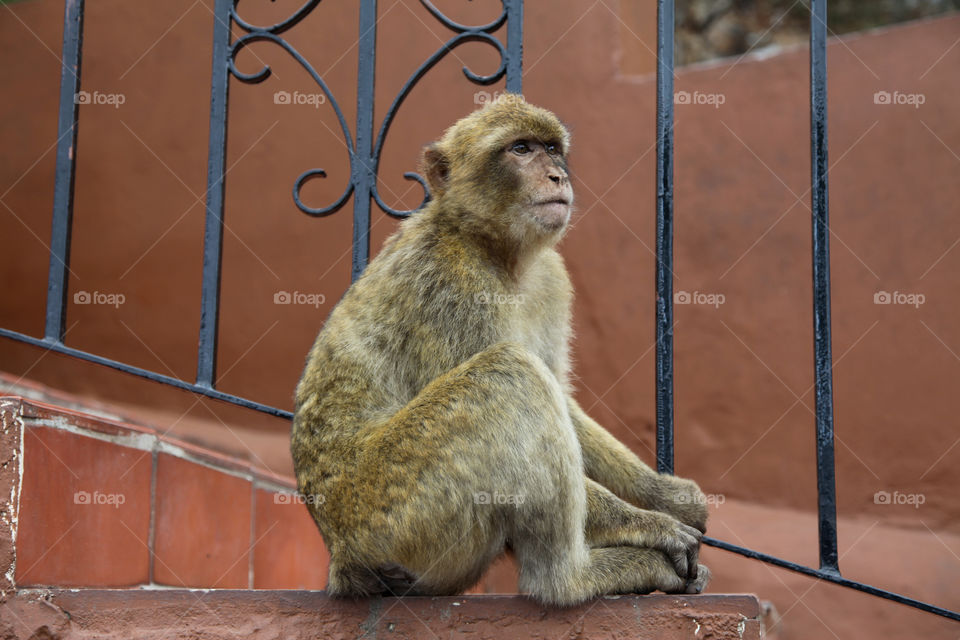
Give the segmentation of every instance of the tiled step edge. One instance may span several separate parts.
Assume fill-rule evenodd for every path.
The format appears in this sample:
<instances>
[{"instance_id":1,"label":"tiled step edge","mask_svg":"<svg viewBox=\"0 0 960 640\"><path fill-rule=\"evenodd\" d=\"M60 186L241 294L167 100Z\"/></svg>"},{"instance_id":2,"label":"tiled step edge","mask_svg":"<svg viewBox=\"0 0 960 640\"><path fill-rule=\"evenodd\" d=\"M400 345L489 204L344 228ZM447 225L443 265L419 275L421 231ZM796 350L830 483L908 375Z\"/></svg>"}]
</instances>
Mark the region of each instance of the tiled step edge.
<instances>
[{"instance_id":1,"label":"tiled step edge","mask_svg":"<svg viewBox=\"0 0 960 640\"><path fill-rule=\"evenodd\" d=\"M274 474L242 460L167 436L155 429L14 396L0 396L0 603L17 588L216 587L245 588L320 588L326 583L326 551L306 508L294 498L294 479ZM205 511L206 519L199 522L174 489L192 486L189 478L198 475L217 482L194 483L200 494L220 493L236 504L215 496L215 505L226 509L231 518L223 519L222 509ZM77 501L80 493L104 493L108 484L125 501L104 508ZM124 551L119 572L98 559L116 542L108 534L124 539L111 548ZM128 484L113 486L116 475L104 476L107 463L123 457L130 470L118 477ZM178 546L176 531L184 517L193 518L190 537ZM206 537L223 535L229 528L229 534L219 553L213 553ZM105 457L102 466L89 454L94 449ZM68 560L75 549L78 562ZM52 508L55 517L45 522ZM71 452L80 456L71 462Z\"/></svg>"},{"instance_id":2,"label":"tiled step edge","mask_svg":"<svg viewBox=\"0 0 960 640\"><path fill-rule=\"evenodd\" d=\"M18 403L20 416L33 425L64 429L71 432L112 442L125 446L143 450L154 450L166 453L229 473L243 475L279 490L290 490L296 488L295 480L291 477L276 474L236 457L213 450L166 434L150 427L16 396L7 396L0 399L12 405Z\"/></svg>"},{"instance_id":3,"label":"tiled step edge","mask_svg":"<svg viewBox=\"0 0 960 640\"><path fill-rule=\"evenodd\" d=\"M545 608L522 596L477 596L430 598L377 598L361 600L335 600L318 591L129 590L74 590L70 591L23 591L0 609L0 629L11 639L45 638L117 640L131 638L142 640L185 638L309 639L322 638L332 640L358 637L404 639L465 636L476 639L533 638L643 638L647 640L710 638L716 640L755 640L763 637L759 603L753 595L645 596L603 597L572 608Z\"/></svg>"}]
</instances>

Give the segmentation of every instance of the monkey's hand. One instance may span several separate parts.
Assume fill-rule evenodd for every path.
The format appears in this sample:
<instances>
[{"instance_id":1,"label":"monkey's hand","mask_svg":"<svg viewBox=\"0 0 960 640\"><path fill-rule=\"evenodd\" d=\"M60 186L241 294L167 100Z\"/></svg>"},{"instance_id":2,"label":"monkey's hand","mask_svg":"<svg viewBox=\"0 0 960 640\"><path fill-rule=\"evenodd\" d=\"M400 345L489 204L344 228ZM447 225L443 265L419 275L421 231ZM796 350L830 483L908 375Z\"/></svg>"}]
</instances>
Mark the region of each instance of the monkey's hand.
<instances>
[{"instance_id":1,"label":"monkey's hand","mask_svg":"<svg viewBox=\"0 0 960 640\"><path fill-rule=\"evenodd\" d=\"M640 524L642 544L661 551L669 558L675 569L678 576L687 580L692 580L698 577L698 559L702 533L698 530L681 522L672 516L658 511L644 511Z\"/></svg>"},{"instance_id":2,"label":"monkey's hand","mask_svg":"<svg viewBox=\"0 0 960 640\"><path fill-rule=\"evenodd\" d=\"M646 501L646 507L672 516L681 522L696 529L701 533L705 533L708 514L706 497L694 481L667 474L659 474L655 481L655 489Z\"/></svg>"}]
</instances>

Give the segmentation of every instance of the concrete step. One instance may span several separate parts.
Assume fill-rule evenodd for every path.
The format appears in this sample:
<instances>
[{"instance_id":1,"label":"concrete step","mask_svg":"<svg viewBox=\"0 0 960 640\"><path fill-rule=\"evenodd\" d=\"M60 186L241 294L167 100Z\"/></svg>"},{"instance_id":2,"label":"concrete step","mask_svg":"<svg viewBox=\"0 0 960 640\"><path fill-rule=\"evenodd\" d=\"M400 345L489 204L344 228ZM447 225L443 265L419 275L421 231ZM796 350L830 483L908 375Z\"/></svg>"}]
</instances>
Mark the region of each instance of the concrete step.
<instances>
[{"instance_id":1,"label":"concrete step","mask_svg":"<svg viewBox=\"0 0 960 640\"><path fill-rule=\"evenodd\" d=\"M545 639L587 638L591 640L610 639L675 640L685 639L750 640L764 638L758 601L753 595L643 596L603 597L571 608L544 608L522 596L492 596L380 598L357 600L334 600L321 592L291 591L168 590L117 590L29 591L22 591L0 610L0 620L6 632L1 637L13 639L44 638L115 640L170 640L179 638L316 639L388 638L395 640L434 638L469 638L474 640Z\"/></svg>"}]
</instances>

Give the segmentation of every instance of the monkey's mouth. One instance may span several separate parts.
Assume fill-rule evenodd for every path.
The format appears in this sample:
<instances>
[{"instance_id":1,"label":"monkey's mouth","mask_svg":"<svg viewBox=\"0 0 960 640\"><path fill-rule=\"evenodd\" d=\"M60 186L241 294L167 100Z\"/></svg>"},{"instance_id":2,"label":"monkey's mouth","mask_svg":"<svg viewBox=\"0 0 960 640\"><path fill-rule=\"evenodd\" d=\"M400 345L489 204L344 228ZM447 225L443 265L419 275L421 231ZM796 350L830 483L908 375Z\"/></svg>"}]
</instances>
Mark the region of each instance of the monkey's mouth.
<instances>
[{"instance_id":1,"label":"monkey's mouth","mask_svg":"<svg viewBox=\"0 0 960 640\"><path fill-rule=\"evenodd\" d=\"M569 217L570 209L570 203L569 199L562 197L559 197L535 203L534 214L537 220L546 227L550 229L556 229L565 225Z\"/></svg>"}]
</instances>

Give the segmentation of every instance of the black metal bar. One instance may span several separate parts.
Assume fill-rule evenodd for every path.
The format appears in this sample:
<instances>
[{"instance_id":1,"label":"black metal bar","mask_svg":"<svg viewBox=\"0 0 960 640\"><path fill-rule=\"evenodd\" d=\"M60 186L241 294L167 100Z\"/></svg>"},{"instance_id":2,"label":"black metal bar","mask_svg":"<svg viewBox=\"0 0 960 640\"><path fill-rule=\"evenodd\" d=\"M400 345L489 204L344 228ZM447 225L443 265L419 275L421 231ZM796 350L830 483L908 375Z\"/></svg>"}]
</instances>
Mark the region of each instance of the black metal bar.
<instances>
[{"instance_id":1,"label":"black metal bar","mask_svg":"<svg viewBox=\"0 0 960 640\"><path fill-rule=\"evenodd\" d=\"M228 73L232 0L216 0L214 10L214 27L208 162L201 312L198 353L197 385L211 389L215 386L221 275L227 134L227 105L229 88Z\"/></svg>"},{"instance_id":2,"label":"black metal bar","mask_svg":"<svg viewBox=\"0 0 960 640\"><path fill-rule=\"evenodd\" d=\"M292 419L291 412L260 403L241 397L219 391L206 386L191 383L169 376L119 362L67 346L60 342L37 338L5 329L0 328L0 336L12 339L55 352L74 357L171 386L176 388L193 392L215 399L283 418Z\"/></svg>"},{"instance_id":3,"label":"black metal bar","mask_svg":"<svg viewBox=\"0 0 960 640\"><path fill-rule=\"evenodd\" d=\"M61 343L64 337L66 312L77 147L84 5L84 0L66 0L65 7L60 95L53 209L45 332L46 339Z\"/></svg>"},{"instance_id":4,"label":"black metal bar","mask_svg":"<svg viewBox=\"0 0 960 640\"><path fill-rule=\"evenodd\" d=\"M373 134L377 5L376 0L361 0L359 14L357 114L356 145L354 152L356 161L352 163L354 186L354 214L352 280L359 278L369 261L370 247L370 216L372 193L376 176L375 171L376 163L373 157Z\"/></svg>"},{"instance_id":5,"label":"black metal bar","mask_svg":"<svg viewBox=\"0 0 960 640\"><path fill-rule=\"evenodd\" d=\"M507 53L506 68L506 90L511 93L522 94L522 64L523 42L523 15L524 5L523 0L506 0L507 24L507 42L506 49Z\"/></svg>"},{"instance_id":6,"label":"black metal bar","mask_svg":"<svg viewBox=\"0 0 960 640\"><path fill-rule=\"evenodd\" d=\"M921 610L955 620L960 620L960 613L923 602L892 592L844 578L835 571L823 570L818 570L798 564L773 556L705 536L702 540L704 544L728 551L796 572L867 593L874 596L883 598Z\"/></svg>"},{"instance_id":7,"label":"black metal bar","mask_svg":"<svg viewBox=\"0 0 960 640\"><path fill-rule=\"evenodd\" d=\"M825 0L811 0L810 70L811 86L812 235L813 265L814 345L816 437L820 567L822 571L839 573L837 548L836 491L835 477L830 302L828 187L827 83L826 52L827 16Z\"/></svg>"},{"instance_id":8,"label":"black metal bar","mask_svg":"<svg viewBox=\"0 0 960 640\"><path fill-rule=\"evenodd\" d=\"M657 470L672 474L674 466L674 448L673 343L673 301L672 297L673 237L673 120L674 86L673 81L674 59L674 0L658 0L657 95L656 133L657 137L656 216L656 409Z\"/></svg>"}]
</instances>

